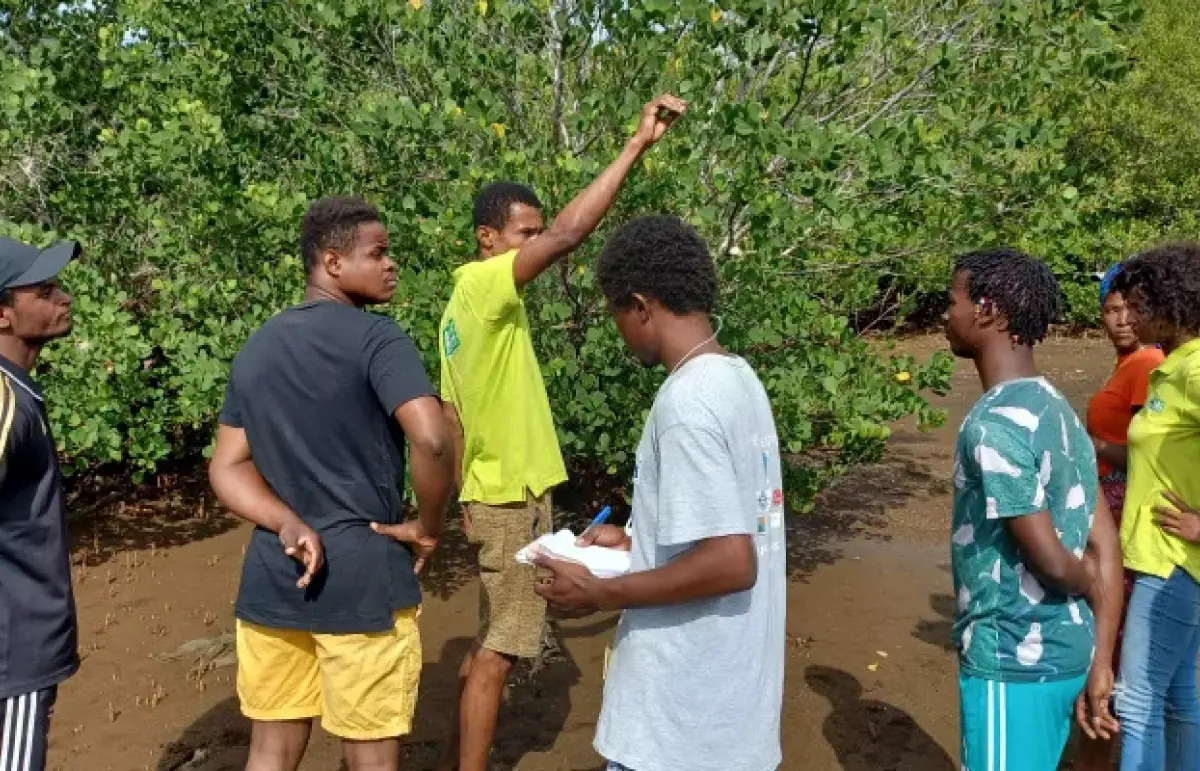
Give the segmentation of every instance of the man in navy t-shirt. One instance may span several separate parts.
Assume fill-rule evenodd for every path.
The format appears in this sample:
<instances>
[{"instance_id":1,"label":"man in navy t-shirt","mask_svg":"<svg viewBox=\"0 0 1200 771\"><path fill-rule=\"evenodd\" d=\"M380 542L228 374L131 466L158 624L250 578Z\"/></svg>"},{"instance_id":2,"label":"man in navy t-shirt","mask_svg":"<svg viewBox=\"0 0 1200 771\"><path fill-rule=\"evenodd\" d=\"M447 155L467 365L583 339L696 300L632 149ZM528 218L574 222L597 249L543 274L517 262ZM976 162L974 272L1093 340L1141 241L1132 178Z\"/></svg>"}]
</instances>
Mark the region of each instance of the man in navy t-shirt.
<instances>
[{"instance_id":1,"label":"man in navy t-shirt","mask_svg":"<svg viewBox=\"0 0 1200 771\"><path fill-rule=\"evenodd\" d=\"M397 289L396 267L388 252L388 235L375 208L357 198L327 198L314 203L304 218L301 243L308 279L305 301L278 314L254 333L234 360L210 472L213 489L229 510L257 525L247 549L237 604L238 691L243 713L254 721L249 769L295 770L305 750L313 719L320 716L324 729L343 739L349 769L397 769L399 762L398 738L410 731L422 661L416 616L421 597L416 574L437 543L453 478L451 446L439 403L412 342L390 318L365 312L364 306L389 302ZM406 444L418 506L417 520L403 522Z\"/></svg>"},{"instance_id":2,"label":"man in navy t-shirt","mask_svg":"<svg viewBox=\"0 0 1200 771\"><path fill-rule=\"evenodd\" d=\"M68 537L62 481L55 442L48 425L43 392L30 374L44 345L71 332L71 298L59 286L55 277L80 251L77 243L63 242L42 250L0 237L0 769L44 770L49 723L59 684L78 671L77 624L71 581Z\"/></svg>"}]
</instances>

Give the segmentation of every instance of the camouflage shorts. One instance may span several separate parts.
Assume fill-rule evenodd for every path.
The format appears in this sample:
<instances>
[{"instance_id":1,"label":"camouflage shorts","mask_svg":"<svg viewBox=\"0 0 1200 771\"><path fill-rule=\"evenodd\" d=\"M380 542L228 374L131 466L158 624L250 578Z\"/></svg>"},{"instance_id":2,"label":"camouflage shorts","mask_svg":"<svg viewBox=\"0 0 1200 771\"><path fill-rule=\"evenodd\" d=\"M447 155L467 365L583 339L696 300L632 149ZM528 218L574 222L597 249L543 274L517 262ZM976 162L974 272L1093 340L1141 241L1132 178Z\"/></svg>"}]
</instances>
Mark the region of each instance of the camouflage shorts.
<instances>
[{"instance_id":1,"label":"camouflage shorts","mask_svg":"<svg viewBox=\"0 0 1200 771\"><path fill-rule=\"evenodd\" d=\"M477 503L469 504L470 524L467 535L469 543L479 547L479 564L481 577L479 642L485 649L520 658L535 658L539 654L546 615L546 602L534 592L538 574L537 567L516 563L516 552L540 536L552 532L551 496L548 492L538 498L530 498L524 503L497 506Z\"/></svg>"}]
</instances>

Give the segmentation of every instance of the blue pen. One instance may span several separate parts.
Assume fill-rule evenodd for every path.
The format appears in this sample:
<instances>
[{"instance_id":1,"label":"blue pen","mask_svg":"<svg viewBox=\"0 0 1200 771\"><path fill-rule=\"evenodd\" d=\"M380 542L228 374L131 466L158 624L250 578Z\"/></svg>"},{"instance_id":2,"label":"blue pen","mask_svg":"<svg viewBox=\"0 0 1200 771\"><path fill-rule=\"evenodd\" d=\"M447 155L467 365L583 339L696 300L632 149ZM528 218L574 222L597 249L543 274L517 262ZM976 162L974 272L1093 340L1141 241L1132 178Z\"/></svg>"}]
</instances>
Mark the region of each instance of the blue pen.
<instances>
[{"instance_id":1,"label":"blue pen","mask_svg":"<svg viewBox=\"0 0 1200 771\"><path fill-rule=\"evenodd\" d=\"M605 523L610 515L612 510L611 506L605 505L600 511L590 524L585 530L585 532L595 527Z\"/></svg>"}]
</instances>

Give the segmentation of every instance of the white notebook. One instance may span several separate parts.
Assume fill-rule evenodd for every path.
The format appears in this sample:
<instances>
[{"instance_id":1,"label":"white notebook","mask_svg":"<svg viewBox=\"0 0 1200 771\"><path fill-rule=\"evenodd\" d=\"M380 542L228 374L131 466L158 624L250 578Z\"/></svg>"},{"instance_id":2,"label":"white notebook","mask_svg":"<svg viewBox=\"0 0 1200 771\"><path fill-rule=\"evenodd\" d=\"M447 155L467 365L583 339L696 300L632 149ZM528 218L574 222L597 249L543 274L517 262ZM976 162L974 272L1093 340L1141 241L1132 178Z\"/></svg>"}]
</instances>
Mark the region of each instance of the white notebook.
<instances>
[{"instance_id":1,"label":"white notebook","mask_svg":"<svg viewBox=\"0 0 1200 771\"><path fill-rule=\"evenodd\" d=\"M515 557L517 561L524 564L532 564L534 555L539 552L551 558L580 564L588 568L593 575L600 578L610 578L627 574L630 569L630 555L628 551L606 547L594 546L581 547L576 544L576 537L570 530L564 529L555 533L545 535L520 550Z\"/></svg>"}]
</instances>

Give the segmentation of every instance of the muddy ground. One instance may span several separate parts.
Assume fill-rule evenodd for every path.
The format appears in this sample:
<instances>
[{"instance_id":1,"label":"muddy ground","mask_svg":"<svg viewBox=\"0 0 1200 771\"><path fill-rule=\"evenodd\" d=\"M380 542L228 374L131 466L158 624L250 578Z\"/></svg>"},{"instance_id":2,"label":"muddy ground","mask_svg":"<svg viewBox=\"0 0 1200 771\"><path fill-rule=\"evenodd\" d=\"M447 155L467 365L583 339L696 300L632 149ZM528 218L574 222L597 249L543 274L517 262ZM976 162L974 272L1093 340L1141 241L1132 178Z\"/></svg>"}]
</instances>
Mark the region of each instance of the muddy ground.
<instances>
[{"instance_id":1,"label":"muddy ground","mask_svg":"<svg viewBox=\"0 0 1200 771\"><path fill-rule=\"evenodd\" d=\"M969 365L959 366L951 396L937 401L950 412L945 428L925 435L908 426L899 426L883 463L858 470L824 495L814 515L792 519L789 535L788 667L783 730L785 769L812 771L952 771L958 768L955 664L949 641L953 609L948 568L949 473L953 434L980 388ZM77 526L75 554L83 661L82 672L62 688L51 740L51 768L67 771L242 771L248 742L248 725L238 714L231 653L232 605L248 528L217 512L200 484L102 506ZM511 690L499 728L494 767L527 771L598 769L602 762L590 747L599 706L603 652L615 626L615 616L560 624L561 649L540 672L528 674ZM408 769L431 769L451 713L457 668L476 630L477 594L469 550L454 532L425 584L426 602L421 619L425 664L415 732L406 749ZM1087 395L1103 381L1113 361L1105 341L1061 338L1047 343L1040 355L1041 365L1081 410ZM338 745L318 730L302 769L328 771L340 768ZM944 345L939 336L906 340L900 348L924 358Z\"/></svg>"}]
</instances>

